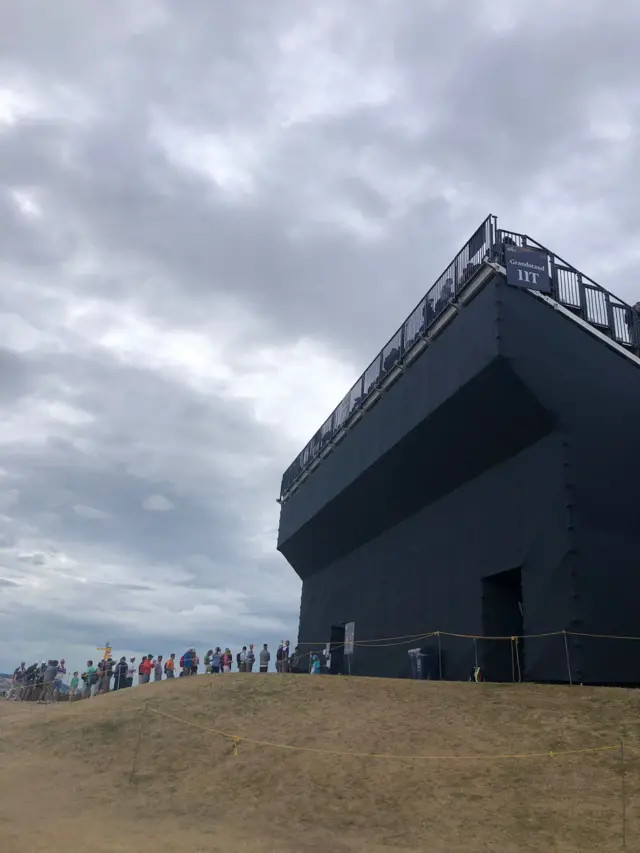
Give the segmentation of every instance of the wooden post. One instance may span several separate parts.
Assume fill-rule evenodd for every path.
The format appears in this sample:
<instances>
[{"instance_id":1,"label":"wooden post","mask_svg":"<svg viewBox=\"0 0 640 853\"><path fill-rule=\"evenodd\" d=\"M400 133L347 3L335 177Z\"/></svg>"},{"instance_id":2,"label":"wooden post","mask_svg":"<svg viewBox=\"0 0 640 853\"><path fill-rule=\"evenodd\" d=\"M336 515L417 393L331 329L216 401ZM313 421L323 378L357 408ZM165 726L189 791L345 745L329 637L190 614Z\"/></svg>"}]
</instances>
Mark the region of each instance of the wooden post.
<instances>
[{"instance_id":1,"label":"wooden post","mask_svg":"<svg viewBox=\"0 0 640 853\"><path fill-rule=\"evenodd\" d=\"M567 634L566 630L563 630L566 659L568 671L569 683L572 687L572 675L570 661L569 648L568 643Z\"/></svg>"},{"instance_id":2,"label":"wooden post","mask_svg":"<svg viewBox=\"0 0 640 853\"><path fill-rule=\"evenodd\" d=\"M437 633L438 643L438 648L439 670L439 680L442 680L442 659L441 636L439 630Z\"/></svg>"},{"instance_id":3,"label":"wooden post","mask_svg":"<svg viewBox=\"0 0 640 853\"><path fill-rule=\"evenodd\" d=\"M621 785L622 807L622 848L627 849L626 838L626 771L625 764L624 741L624 731L623 726L621 726L620 749L621 773Z\"/></svg>"}]
</instances>

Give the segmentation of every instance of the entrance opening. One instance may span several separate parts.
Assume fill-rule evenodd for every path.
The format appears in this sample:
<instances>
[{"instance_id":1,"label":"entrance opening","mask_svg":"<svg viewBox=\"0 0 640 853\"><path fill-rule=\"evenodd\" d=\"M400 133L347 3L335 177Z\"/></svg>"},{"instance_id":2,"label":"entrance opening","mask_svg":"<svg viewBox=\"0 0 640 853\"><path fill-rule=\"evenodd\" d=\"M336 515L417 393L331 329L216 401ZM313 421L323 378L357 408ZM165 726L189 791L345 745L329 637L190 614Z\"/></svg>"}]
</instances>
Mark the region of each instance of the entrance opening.
<instances>
[{"instance_id":1,"label":"entrance opening","mask_svg":"<svg viewBox=\"0 0 640 853\"><path fill-rule=\"evenodd\" d=\"M516 568L482 578L482 616L483 634L487 637L519 637L517 645L509 639L479 641L482 650L481 661L487 680L497 682L507 682L524 680L524 641L521 637L523 633L523 603L521 569Z\"/></svg>"},{"instance_id":2,"label":"entrance opening","mask_svg":"<svg viewBox=\"0 0 640 853\"><path fill-rule=\"evenodd\" d=\"M343 674L344 660L345 626L331 626L330 641L330 674Z\"/></svg>"}]
</instances>

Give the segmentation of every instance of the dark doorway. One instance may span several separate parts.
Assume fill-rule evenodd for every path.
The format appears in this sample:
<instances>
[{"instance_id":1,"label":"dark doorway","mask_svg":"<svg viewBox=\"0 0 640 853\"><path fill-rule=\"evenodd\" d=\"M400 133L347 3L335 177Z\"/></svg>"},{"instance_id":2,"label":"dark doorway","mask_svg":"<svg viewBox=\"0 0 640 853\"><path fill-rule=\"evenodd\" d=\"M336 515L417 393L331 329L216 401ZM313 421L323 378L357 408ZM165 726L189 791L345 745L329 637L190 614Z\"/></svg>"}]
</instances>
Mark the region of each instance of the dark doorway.
<instances>
[{"instance_id":1,"label":"dark doorway","mask_svg":"<svg viewBox=\"0 0 640 853\"><path fill-rule=\"evenodd\" d=\"M486 577L482 579L482 613L483 633L485 637L504 637L508 639L501 640L486 639L479 641L481 652L481 665L487 680L495 682L507 682L524 680L524 642L522 638L523 630L523 606L521 569L517 568ZM517 644L508 638L518 637Z\"/></svg>"},{"instance_id":2,"label":"dark doorway","mask_svg":"<svg viewBox=\"0 0 640 853\"><path fill-rule=\"evenodd\" d=\"M330 643L330 674L343 674L344 660L345 626L331 626Z\"/></svg>"}]
</instances>

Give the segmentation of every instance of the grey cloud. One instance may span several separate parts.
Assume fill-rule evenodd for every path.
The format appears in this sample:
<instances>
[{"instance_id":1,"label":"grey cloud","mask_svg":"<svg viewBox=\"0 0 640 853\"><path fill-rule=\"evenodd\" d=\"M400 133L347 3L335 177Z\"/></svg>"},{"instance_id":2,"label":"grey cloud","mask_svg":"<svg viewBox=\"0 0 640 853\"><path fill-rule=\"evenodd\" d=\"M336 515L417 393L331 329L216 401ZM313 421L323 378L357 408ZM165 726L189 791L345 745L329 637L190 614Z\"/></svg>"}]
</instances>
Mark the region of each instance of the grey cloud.
<instances>
[{"instance_id":1,"label":"grey cloud","mask_svg":"<svg viewBox=\"0 0 640 853\"><path fill-rule=\"evenodd\" d=\"M75 504L72 508L76 514L83 518L97 520L107 519L111 516L102 510L98 509L94 507L80 504Z\"/></svg>"},{"instance_id":2,"label":"grey cloud","mask_svg":"<svg viewBox=\"0 0 640 853\"><path fill-rule=\"evenodd\" d=\"M163 495L159 494L152 494L143 500L142 505L143 509L154 512L165 512L174 508L174 504Z\"/></svg>"},{"instance_id":3,"label":"grey cloud","mask_svg":"<svg viewBox=\"0 0 640 853\"><path fill-rule=\"evenodd\" d=\"M0 348L0 403L6 403L15 402L35 390L35 378L31 373L26 359L10 351Z\"/></svg>"},{"instance_id":4,"label":"grey cloud","mask_svg":"<svg viewBox=\"0 0 640 853\"><path fill-rule=\"evenodd\" d=\"M145 559L185 562L189 553L208 553L215 541L215 561L193 566L194 575L210 581L218 565L233 565L242 553L247 531L237 520L259 508L265 495L270 504L278 493L280 472L288 460L276 440L254 423L240 403L220 408L191 394L183 387L150 372L66 357L48 357L41 365L33 358L29 361L33 371L59 372L74 389L71 401L96 414L96 422L76 429L74 437L89 442L85 453L69 441L50 438L43 447L23 448L19 457L0 448L0 464L14 477L22 477L20 501L12 510L13 517L25 523L36 520L42 537L59 537L62 531L78 542L109 544L114 541ZM227 481L220 475L218 457L251 455L255 462L248 480ZM143 505L149 496L150 477L155 476L154 491L175 505L170 514L144 511ZM244 567L234 567L235 578L243 577ZM104 393L109 388L117 389L117 393Z\"/></svg>"},{"instance_id":5,"label":"grey cloud","mask_svg":"<svg viewBox=\"0 0 640 853\"><path fill-rule=\"evenodd\" d=\"M34 554L23 554L18 556L17 559L20 562L27 563L31 565L38 566L44 566L46 563L46 555L39 553Z\"/></svg>"}]
</instances>

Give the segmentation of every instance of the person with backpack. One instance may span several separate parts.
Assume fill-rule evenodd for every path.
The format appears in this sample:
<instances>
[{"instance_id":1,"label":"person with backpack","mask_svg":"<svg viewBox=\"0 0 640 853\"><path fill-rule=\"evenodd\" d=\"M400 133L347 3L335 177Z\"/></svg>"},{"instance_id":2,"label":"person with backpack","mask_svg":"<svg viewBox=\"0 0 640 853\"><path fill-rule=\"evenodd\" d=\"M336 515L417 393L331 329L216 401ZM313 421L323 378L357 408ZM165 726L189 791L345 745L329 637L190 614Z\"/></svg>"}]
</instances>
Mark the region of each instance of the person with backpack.
<instances>
[{"instance_id":1,"label":"person with backpack","mask_svg":"<svg viewBox=\"0 0 640 853\"><path fill-rule=\"evenodd\" d=\"M175 653L172 653L169 658L165 663L164 667L164 671L167 679L171 679L175 678Z\"/></svg>"},{"instance_id":2,"label":"person with backpack","mask_svg":"<svg viewBox=\"0 0 640 853\"><path fill-rule=\"evenodd\" d=\"M181 667L182 671L185 676L191 675L192 671L193 663L193 659L192 650L188 649L184 654L181 659Z\"/></svg>"},{"instance_id":3,"label":"person with backpack","mask_svg":"<svg viewBox=\"0 0 640 853\"><path fill-rule=\"evenodd\" d=\"M247 647L243 646L242 650L237 655L237 660L238 672L246 672L246 661Z\"/></svg>"}]
</instances>

